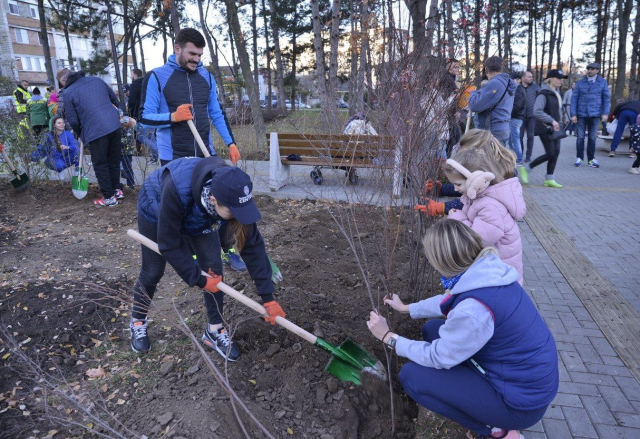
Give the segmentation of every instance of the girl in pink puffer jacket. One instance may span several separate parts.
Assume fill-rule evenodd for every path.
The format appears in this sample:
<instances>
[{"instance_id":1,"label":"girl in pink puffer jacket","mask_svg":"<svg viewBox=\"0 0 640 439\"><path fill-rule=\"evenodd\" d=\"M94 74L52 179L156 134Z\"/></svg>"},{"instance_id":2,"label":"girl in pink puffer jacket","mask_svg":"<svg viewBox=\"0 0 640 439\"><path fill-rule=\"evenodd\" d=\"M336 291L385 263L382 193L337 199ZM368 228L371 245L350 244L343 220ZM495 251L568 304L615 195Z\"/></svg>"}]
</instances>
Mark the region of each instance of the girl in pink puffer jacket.
<instances>
[{"instance_id":1,"label":"girl in pink puffer jacket","mask_svg":"<svg viewBox=\"0 0 640 439\"><path fill-rule=\"evenodd\" d=\"M514 163L496 163L495 156L486 152L487 148L472 148L459 151L453 159L472 173L477 170L494 174L487 188L479 192L467 186L475 184L452 166L447 164L445 168L445 175L454 186L455 190L463 194L461 198L464 207L460 210L454 209L449 211L448 217L460 221L469 226L481 236L485 243L496 248L502 261L514 267L519 273L518 283L523 284L522 242L517 221L522 219L526 212L526 205L523 197L522 188L517 177L506 178L502 169L515 169L515 154L507 155L503 160L508 160L512 157Z\"/></svg>"}]
</instances>

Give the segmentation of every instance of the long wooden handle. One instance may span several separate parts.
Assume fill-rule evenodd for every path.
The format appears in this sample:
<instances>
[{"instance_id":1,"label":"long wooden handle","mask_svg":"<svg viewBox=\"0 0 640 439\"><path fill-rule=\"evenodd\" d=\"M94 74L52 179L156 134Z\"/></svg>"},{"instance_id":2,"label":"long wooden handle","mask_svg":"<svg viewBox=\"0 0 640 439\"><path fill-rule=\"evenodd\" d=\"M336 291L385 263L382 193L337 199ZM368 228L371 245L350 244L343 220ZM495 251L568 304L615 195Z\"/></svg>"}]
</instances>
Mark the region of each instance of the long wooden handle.
<instances>
[{"instance_id":1,"label":"long wooden handle","mask_svg":"<svg viewBox=\"0 0 640 439\"><path fill-rule=\"evenodd\" d=\"M78 168L79 172L78 178L82 178L82 175L80 175L82 171L83 163L83 152L84 146L83 141L79 138L80 147L79 162Z\"/></svg>"},{"instance_id":2,"label":"long wooden handle","mask_svg":"<svg viewBox=\"0 0 640 439\"><path fill-rule=\"evenodd\" d=\"M187 120L187 123L199 146L205 157L210 157L211 155L209 151L205 145L204 144L202 139L193 122L193 120Z\"/></svg>"},{"instance_id":3,"label":"long wooden handle","mask_svg":"<svg viewBox=\"0 0 640 439\"><path fill-rule=\"evenodd\" d=\"M268 314L265 308L261 305L223 282L219 282L217 287L226 294L262 315L267 316ZM316 343L317 337L297 325L282 317L278 316L275 322L282 327L295 334L312 344ZM160 255L159 247L155 242L132 229L128 229L127 235ZM202 271L202 275L209 276L208 274Z\"/></svg>"},{"instance_id":4,"label":"long wooden handle","mask_svg":"<svg viewBox=\"0 0 640 439\"><path fill-rule=\"evenodd\" d=\"M16 174L16 169L10 159L8 155L4 150L4 147L1 152L4 159L7 163L11 172L15 174Z\"/></svg>"}]
</instances>

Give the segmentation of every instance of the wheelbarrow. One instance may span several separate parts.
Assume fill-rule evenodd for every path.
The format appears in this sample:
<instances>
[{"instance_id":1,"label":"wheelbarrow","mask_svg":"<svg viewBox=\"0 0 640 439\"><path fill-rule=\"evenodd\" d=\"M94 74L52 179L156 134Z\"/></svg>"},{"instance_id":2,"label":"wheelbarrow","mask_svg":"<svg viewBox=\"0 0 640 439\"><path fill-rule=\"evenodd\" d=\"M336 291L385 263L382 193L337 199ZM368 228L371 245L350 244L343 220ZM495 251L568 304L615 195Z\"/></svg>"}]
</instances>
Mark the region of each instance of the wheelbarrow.
<instances>
[{"instance_id":1,"label":"wheelbarrow","mask_svg":"<svg viewBox=\"0 0 640 439\"><path fill-rule=\"evenodd\" d=\"M277 324L310 343L332 354L332 358L325 367L326 371L340 380L351 382L357 385L361 385L361 372L369 373L381 379L386 380L386 372L383 365L379 360L356 343L348 338L337 347L303 329L285 318L279 316L275 318ZM266 309L260 304L221 281L217 286L220 290L263 316L268 316ZM158 244L134 230L128 229L127 235L160 255ZM203 270L203 275L208 276Z\"/></svg>"}]
</instances>

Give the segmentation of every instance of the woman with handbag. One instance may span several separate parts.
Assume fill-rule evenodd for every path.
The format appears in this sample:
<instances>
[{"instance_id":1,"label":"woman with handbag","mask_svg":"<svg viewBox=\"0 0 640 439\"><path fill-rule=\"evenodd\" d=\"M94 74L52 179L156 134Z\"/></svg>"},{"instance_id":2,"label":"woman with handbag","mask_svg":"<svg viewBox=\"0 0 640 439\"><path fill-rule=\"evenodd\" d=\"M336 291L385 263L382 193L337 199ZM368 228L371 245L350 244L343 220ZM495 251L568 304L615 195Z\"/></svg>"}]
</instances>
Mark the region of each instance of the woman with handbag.
<instances>
[{"instance_id":1,"label":"woman with handbag","mask_svg":"<svg viewBox=\"0 0 640 439\"><path fill-rule=\"evenodd\" d=\"M567 137L565 129L562 123L562 100L559 91L563 79L567 78L561 70L555 69L549 71L536 98L534 106L534 115L536 119L535 135L539 136L546 152L518 170L520 179L523 184L529 184L529 172L538 165L547 162L547 171L544 182L544 186L555 188L563 188L560 184L555 181L554 172L560 151L560 143L562 138Z\"/></svg>"}]
</instances>

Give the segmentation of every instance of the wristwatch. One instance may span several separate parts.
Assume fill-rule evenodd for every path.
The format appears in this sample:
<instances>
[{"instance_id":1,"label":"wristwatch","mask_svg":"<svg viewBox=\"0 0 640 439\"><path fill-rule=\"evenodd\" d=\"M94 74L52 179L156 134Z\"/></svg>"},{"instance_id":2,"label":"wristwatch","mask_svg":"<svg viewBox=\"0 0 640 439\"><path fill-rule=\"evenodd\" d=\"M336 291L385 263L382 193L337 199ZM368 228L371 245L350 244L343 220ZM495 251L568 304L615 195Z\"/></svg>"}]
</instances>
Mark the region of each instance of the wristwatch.
<instances>
[{"instance_id":1,"label":"wristwatch","mask_svg":"<svg viewBox=\"0 0 640 439\"><path fill-rule=\"evenodd\" d=\"M396 345L397 339L398 336L396 334L392 334L389 338L386 343L386 345L389 349L394 350Z\"/></svg>"}]
</instances>

